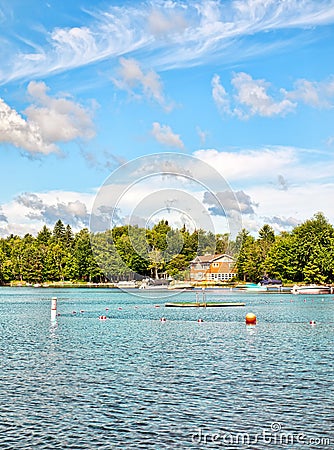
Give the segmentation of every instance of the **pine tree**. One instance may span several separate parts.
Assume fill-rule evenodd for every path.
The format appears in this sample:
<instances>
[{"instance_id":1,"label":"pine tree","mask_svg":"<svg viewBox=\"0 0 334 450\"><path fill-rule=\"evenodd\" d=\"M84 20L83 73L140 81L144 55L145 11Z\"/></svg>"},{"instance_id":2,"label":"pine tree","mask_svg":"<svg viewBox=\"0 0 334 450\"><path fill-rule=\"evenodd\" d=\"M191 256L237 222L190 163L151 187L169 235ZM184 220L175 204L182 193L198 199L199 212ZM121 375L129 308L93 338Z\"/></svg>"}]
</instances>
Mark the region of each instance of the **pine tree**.
<instances>
[{"instance_id":1,"label":"pine tree","mask_svg":"<svg viewBox=\"0 0 334 450\"><path fill-rule=\"evenodd\" d=\"M37 236L37 240L39 244L40 243L47 245L50 242L52 235L51 231L47 227L45 224L42 229L39 232Z\"/></svg>"},{"instance_id":2,"label":"pine tree","mask_svg":"<svg viewBox=\"0 0 334 450\"><path fill-rule=\"evenodd\" d=\"M62 221L59 219L54 226L52 234L54 239L56 242L64 244L65 242L66 230L64 225Z\"/></svg>"}]
</instances>

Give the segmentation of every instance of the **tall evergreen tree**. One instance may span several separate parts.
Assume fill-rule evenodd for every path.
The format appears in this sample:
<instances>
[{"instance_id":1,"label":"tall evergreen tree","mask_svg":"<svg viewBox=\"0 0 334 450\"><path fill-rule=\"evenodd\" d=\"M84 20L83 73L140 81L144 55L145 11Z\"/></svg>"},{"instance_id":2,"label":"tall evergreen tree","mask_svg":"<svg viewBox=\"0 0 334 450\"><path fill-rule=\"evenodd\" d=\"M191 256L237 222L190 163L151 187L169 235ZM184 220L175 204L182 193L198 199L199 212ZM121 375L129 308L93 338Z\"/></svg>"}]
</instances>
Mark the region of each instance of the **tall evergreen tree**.
<instances>
[{"instance_id":1,"label":"tall evergreen tree","mask_svg":"<svg viewBox=\"0 0 334 450\"><path fill-rule=\"evenodd\" d=\"M74 235L71 227L68 223L65 230L64 239L64 243L67 248L73 247L72 246L74 242Z\"/></svg>"},{"instance_id":2,"label":"tall evergreen tree","mask_svg":"<svg viewBox=\"0 0 334 450\"><path fill-rule=\"evenodd\" d=\"M59 243L65 243L66 230L64 225L62 221L59 219L54 226L52 234L55 241Z\"/></svg>"},{"instance_id":3,"label":"tall evergreen tree","mask_svg":"<svg viewBox=\"0 0 334 450\"><path fill-rule=\"evenodd\" d=\"M37 235L37 239L38 243L44 244L46 245L50 242L52 235L51 231L46 227L48 226L44 225Z\"/></svg>"}]
</instances>

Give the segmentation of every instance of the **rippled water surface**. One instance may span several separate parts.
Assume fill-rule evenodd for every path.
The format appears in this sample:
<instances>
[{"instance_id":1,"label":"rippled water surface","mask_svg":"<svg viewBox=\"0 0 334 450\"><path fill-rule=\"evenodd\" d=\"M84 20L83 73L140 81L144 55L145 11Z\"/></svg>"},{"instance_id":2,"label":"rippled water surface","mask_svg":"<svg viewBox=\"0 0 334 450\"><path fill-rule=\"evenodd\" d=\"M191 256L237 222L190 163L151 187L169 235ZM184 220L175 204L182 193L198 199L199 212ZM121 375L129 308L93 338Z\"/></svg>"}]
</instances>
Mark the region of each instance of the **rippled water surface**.
<instances>
[{"instance_id":1,"label":"rippled water surface","mask_svg":"<svg viewBox=\"0 0 334 450\"><path fill-rule=\"evenodd\" d=\"M105 449L270 448L334 448L333 421L333 390L334 296L296 296L284 294L207 293L207 300L243 301L247 306L236 308L164 308L165 301L195 301L195 292L188 292L166 299L163 294L148 292L141 296L110 289L72 289L0 288L0 352L1 360L0 397L0 449ZM55 324L50 323L50 309L52 296L57 296L59 317ZM246 312L254 312L258 319L257 327L246 327L245 319ZM98 319L101 314L109 316L104 322ZM310 326L310 320L315 320L316 326Z\"/></svg>"}]
</instances>

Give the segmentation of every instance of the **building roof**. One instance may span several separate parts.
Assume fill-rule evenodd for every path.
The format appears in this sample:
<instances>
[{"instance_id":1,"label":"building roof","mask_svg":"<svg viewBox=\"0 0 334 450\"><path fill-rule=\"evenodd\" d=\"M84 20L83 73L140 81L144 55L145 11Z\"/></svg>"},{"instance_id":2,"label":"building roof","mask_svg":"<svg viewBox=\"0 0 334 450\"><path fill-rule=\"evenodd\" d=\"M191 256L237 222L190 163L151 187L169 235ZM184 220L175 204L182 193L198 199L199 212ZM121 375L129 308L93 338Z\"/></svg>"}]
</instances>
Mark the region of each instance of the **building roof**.
<instances>
[{"instance_id":1,"label":"building roof","mask_svg":"<svg viewBox=\"0 0 334 450\"><path fill-rule=\"evenodd\" d=\"M207 255L197 256L190 262L193 263L199 262L204 263L211 263L223 257L227 257L233 261L234 261L234 258L231 256L227 254L217 254L215 255Z\"/></svg>"}]
</instances>

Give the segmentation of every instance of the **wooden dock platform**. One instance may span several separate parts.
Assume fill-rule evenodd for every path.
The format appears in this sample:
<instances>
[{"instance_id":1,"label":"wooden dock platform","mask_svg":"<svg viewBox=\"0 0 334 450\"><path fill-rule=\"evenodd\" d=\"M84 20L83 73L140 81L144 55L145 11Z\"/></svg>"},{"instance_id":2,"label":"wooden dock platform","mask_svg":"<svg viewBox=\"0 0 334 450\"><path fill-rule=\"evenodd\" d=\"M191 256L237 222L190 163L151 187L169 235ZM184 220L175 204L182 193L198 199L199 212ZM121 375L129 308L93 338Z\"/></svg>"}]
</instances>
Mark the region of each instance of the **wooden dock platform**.
<instances>
[{"instance_id":1,"label":"wooden dock platform","mask_svg":"<svg viewBox=\"0 0 334 450\"><path fill-rule=\"evenodd\" d=\"M214 307L241 307L245 306L245 303L235 302L173 302L171 303L167 303L166 302L165 307Z\"/></svg>"}]
</instances>

